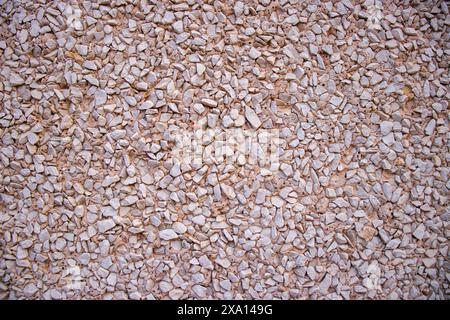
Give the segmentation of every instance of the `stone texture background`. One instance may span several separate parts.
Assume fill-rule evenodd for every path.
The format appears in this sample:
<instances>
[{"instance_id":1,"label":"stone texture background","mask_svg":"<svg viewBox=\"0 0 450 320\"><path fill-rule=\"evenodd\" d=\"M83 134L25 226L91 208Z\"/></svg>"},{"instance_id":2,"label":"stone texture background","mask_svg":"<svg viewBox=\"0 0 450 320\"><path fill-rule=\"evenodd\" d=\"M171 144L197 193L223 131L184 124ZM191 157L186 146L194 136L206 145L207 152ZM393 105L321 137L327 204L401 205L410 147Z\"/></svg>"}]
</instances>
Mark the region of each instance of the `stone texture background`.
<instances>
[{"instance_id":1,"label":"stone texture background","mask_svg":"<svg viewBox=\"0 0 450 320\"><path fill-rule=\"evenodd\" d=\"M6 299L230 299L449 299L449 200L449 111L449 11L446 1L201 1L152 1L148 0L50 1L0 0L0 297ZM265 167L231 150L227 162L204 158L202 163L180 163L171 151L176 143L173 131L194 132L198 129L224 131L239 128L255 131L276 130L279 134L275 142L278 159ZM220 137L205 137L205 147Z\"/></svg>"}]
</instances>

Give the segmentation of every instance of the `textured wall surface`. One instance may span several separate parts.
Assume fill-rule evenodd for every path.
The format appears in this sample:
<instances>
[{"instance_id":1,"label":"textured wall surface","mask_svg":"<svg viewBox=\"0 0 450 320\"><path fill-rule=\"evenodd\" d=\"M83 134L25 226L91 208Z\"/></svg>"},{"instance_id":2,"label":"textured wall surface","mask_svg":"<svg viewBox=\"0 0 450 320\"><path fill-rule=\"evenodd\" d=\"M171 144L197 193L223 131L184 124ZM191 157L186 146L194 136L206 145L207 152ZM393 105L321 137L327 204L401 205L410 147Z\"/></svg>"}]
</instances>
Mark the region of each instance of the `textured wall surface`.
<instances>
[{"instance_id":1,"label":"textured wall surface","mask_svg":"<svg viewBox=\"0 0 450 320\"><path fill-rule=\"evenodd\" d=\"M0 1L0 298L7 299L449 299L449 91L449 10L445 1L205 1L100 0L96 1Z\"/></svg>"}]
</instances>

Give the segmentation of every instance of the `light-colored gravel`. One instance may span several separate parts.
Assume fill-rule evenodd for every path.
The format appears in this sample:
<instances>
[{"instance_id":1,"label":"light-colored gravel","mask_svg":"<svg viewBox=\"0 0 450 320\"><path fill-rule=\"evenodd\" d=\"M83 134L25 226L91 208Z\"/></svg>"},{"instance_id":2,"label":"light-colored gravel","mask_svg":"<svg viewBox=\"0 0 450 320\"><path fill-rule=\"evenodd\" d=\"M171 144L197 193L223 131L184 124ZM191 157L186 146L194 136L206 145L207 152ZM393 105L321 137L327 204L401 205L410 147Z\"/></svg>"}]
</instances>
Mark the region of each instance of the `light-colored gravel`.
<instances>
[{"instance_id":1,"label":"light-colored gravel","mask_svg":"<svg viewBox=\"0 0 450 320\"><path fill-rule=\"evenodd\" d=\"M228 1L164 1L138 0L58 1L0 0L0 298L9 299L231 299L449 299L449 92L449 9L445 1Z\"/></svg>"}]
</instances>

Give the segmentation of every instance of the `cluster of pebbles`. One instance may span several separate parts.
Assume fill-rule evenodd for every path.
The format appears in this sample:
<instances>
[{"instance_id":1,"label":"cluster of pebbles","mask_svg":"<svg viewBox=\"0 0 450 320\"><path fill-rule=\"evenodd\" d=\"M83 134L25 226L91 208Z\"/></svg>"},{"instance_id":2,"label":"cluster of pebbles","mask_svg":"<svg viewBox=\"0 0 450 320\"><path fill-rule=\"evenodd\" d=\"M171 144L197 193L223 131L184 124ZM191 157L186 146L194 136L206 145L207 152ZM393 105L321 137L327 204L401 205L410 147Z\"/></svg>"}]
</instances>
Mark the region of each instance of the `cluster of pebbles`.
<instances>
[{"instance_id":1,"label":"cluster of pebbles","mask_svg":"<svg viewBox=\"0 0 450 320\"><path fill-rule=\"evenodd\" d=\"M192 0L182 1L132 0L64 1L0 0L0 299L449 299L449 111L449 8L445 1L258 0L224 1ZM170 130L193 131L197 128L222 130L240 128L257 132L276 130L277 161L266 168L257 162L233 161L233 149L228 161L181 162L173 155L174 139Z\"/></svg>"}]
</instances>

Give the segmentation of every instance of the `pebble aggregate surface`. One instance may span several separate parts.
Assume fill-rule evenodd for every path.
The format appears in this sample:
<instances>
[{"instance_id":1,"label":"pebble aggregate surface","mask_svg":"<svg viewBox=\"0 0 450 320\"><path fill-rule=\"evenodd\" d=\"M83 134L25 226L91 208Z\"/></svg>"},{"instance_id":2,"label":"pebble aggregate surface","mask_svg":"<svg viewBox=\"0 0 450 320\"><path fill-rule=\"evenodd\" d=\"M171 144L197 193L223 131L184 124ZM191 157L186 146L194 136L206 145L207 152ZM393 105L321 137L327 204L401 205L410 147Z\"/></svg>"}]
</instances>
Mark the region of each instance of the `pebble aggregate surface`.
<instances>
[{"instance_id":1,"label":"pebble aggregate surface","mask_svg":"<svg viewBox=\"0 0 450 320\"><path fill-rule=\"evenodd\" d=\"M340 1L288 0L208 1L106 0L90 1L0 0L0 299L450 299L449 224L449 97L450 14L447 1ZM180 162L173 152L175 141L172 131L196 132L198 128L226 132L241 128L257 133L277 131L276 146L277 161L267 167L247 160L233 149L226 150L229 161ZM205 150L217 136L205 136Z\"/></svg>"}]
</instances>

